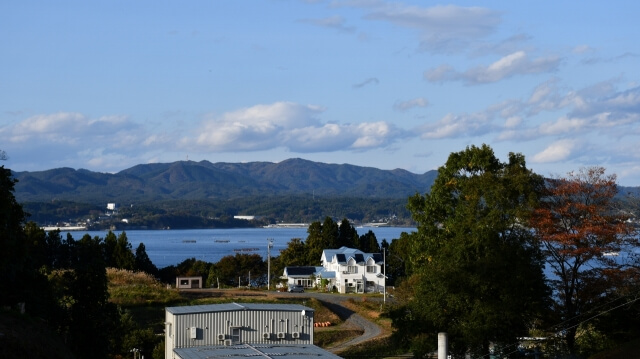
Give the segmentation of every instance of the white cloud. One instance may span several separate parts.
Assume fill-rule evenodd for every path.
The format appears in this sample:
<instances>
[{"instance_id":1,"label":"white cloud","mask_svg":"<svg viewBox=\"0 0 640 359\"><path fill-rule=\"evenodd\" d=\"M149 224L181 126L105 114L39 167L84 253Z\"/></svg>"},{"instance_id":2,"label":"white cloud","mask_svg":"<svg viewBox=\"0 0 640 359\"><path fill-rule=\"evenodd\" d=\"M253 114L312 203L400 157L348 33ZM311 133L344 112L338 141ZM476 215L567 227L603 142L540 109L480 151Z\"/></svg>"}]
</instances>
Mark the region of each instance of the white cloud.
<instances>
[{"instance_id":1,"label":"white cloud","mask_svg":"<svg viewBox=\"0 0 640 359\"><path fill-rule=\"evenodd\" d=\"M505 128L513 128L519 126L522 122L522 118L518 116L513 116L515 117L510 117L506 119L505 124Z\"/></svg>"},{"instance_id":2,"label":"white cloud","mask_svg":"<svg viewBox=\"0 0 640 359\"><path fill-rule=\"evenodd\" d=\"M137 127L125 116L105 116L95 119L90 118L84 114L71 112L58 112L60 113L35 115L4 129L1 133L6 136L5 140L11 142L35 141L40 145L47 143L58 143L77 144L94 141L96 137L105 139L109 137L112 142L124 141L123 136L131 135ZM89 141L89 137L94 138Z\"/></svg>"},{"instance_id":3,"label":"white cloud","mask_svg":"<svg viewBox=\"0 0 640 359\"><path fill-rule=\"evenodd\" d=\"M432 82L461 80L468 84L478 84L491 83L515 76L520 75L552 72L558 68L560 61L559 57L551 56L542 58L530 59L524 51L518 51L503 57L488 66L478 66L467 70L463 72L458 72L448 65L442 65L433 69L426 71L424 76L426 80Z\"/></svg>"},{"instance_id":4,"label":"white cloud","mask_svg":"<svg viewBox=\"0 0 640 359\"><path fill-rule=\"evenodd\" d=\"M415 98L410 100L404 101L399 101L394 104L393 108L398 111L404 111L417 107L424 107L428 106L428 100L424 98L420 97L419 98Z\"/></svg>"},{"instance_id":5,"label":"white cloud","mask_svg":"<svg viewBox=\"0 0 640 359\"><path fill-rule=\"evenodd\" d=\"M448 65L442 65L431 69L424 72L424 77L427 81L432 82L438 82L453 81L457 80L461 78L460 74L452 67Z\"/></svg>"},{"instance_id":6,"label":"white cloud","mask_svg":"<svg viewBox=\"0 0 640 359\"><path fill-rule=\"evenodd\" d=\"M543 135L554 135L570 133L575 133L582 132L588 124L586 120L575 118L567 118L566 116L562 116L555 121L543 123L539 128L539 132Z\"/></svg>"},{"instance_id":7,"label":"white cloud","mask_svg":"<svg viewBox=\"0 0 640 359\"><path fill-rule=\"evenodd\" d=\"M484 134L490 131L491 127L490 118L484 113L458 115L448 114L436 123L423 125L418 130L421 134L421 138L426 139L431 139L454 138L464 136L476 136Z\"/></svg>"},{"instance_id":8,"label":"white cloud","mask_svg":"<svg viewBox=\"0 0 640 359\"><path fill-rule=\"evenodd\" d=\"M259 105L227 113L217 117L209 117L203 123L194 139L182 138L181 145L185 148L191 148L194 143L196 150L203 151L221 152L240 151L254 151L278 148L286 148L294 152L329 152L341 150L359 150L385 146L404 134L385 122L363 123L353 125L349 124L323 123L316 117L325 110L317 106L301 105L288 102L278 102L270 105Z\"/></svg>"},{"instance_id":9,"label":"white cloud","mask_svg":"<svg viewBox=\"0 0 640 359\"><path fill-rule=\"evenodd\" d=\"M501 21L499 13L486 8L476 7L463 7L455 5L440 5L427 8L396 3L368 2L369 3L354 4L368 9L369 11L364 18L369 19L389 22L397 26L415 29L419 31L422 49L433 52L448 52L464 50L470 42L487 36L492 33Z\"/></svg>"},{"instance_id":10,"label":"white cloud","mask_svg":"<svg viewBox=\"0 0 640 359\"><path fill-rule=\"evenodd\" d=\"M538 153L533 156L533 163L546 163L563 161L569 159L572 154L572 152L577 146L576 140L563 139L555 142L550 145L542 151Z\"/></svg>"}]
</instances>

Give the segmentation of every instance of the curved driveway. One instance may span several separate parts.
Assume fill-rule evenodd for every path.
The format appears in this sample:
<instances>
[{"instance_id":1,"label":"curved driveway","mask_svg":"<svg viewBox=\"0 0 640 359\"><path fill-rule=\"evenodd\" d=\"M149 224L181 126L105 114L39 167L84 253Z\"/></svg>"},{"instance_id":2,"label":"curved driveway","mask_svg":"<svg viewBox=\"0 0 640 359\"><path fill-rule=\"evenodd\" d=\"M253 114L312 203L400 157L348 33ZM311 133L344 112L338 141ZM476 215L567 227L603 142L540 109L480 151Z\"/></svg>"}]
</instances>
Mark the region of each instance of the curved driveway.
<instances>
[{"instance_id":1,"label":"curved driveway","mask_svg":"<svg viewBox=\"0 0 640 359\"><path fill-rule=\"evenodd\" d=\"M376 324L347 308L342 303L353 297L341 295L337 295L325 293L316 293L311 292L296 295L306 296L315 298L322 302L328 308L345 320L346 324L364 330L363 334L360 336L339 344L337 346L327 349L330 351L335 353L343 350L349 347L374 338L380 335L382 332L381 328Z\"/></svg>"}]
</instances>

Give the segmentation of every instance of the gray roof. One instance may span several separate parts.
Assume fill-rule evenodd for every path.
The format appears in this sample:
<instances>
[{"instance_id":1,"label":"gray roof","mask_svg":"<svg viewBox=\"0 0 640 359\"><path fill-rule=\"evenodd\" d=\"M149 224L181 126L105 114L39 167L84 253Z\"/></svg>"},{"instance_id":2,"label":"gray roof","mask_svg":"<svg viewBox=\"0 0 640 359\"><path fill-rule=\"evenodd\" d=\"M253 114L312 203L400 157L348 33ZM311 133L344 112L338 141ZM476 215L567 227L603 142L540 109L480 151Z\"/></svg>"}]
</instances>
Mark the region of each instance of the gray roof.
<instances>
[{"instance_id":1,"label":"gray roof","mask_svg":"<svg viewBox=\"0 0 640 359\"><path fill-rule=\"evenodd\" d=\"M193 306L166 307L166 311L176 315L183 314L202 313L217 312L240 311L246 310L257 311L300 311L304 310L307 312L313 312L313 309L302 305L294 304L281 304L259 303L225 303L223 304L197 305Z\"/></svg>"},{"instance_id":2,"label":"gray roof","mask_svg":"<svg viewBox=\"0 0 640 359\"><path fill-rule=\"evenodd\" d=\"M310 276L317 273L317 272L323 268L324 267L306 266L287 266L285 269L287 275L290 276Z\"/></svg>"},{"instance_id":3,"label":"gray roof","mask_svg":"<svg viewBox=\"0 0 640 359\"><path fill-rule=\"evenodd\" d=\"M181 359L231 358L250 357L273 358L301 359L318 358L327 358L332 359L340 357L314 345L306 345L302 344L298 345L256 344L239 344L230 346L207 346L184 348L177 348L173 350Z\"/></svg>"},{"instance_id":4,"label":"gray roof","mask_svg":"<svg viewBox=\"0 0 640 359\"><path fill-rule=\"evenodd\" d=\"M343 246L338 249L326 249L323 251L325 257L327 261L331 261L335 257L338 263L345 264L349 258L353 258L357 263L362 264L369 258L373 258L376 263L381 264L383 263L383 256L379 253L365 253L360 250Z\"/></svg>"}]
</instances>

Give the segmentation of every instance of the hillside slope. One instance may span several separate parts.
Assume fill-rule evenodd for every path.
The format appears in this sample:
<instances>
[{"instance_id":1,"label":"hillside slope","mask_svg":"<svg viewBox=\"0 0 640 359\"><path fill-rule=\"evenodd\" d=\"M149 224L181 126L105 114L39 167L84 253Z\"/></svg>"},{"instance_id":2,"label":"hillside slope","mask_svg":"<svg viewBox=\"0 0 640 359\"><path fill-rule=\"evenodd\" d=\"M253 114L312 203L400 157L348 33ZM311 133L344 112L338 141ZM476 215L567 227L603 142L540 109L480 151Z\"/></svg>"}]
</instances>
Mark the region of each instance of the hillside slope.
<instances>
[{"instance_id":1,"label":"hillside slope","mask_svg":"<svg viewBox=\"0 0 640 359\"><path fill-rule=\"evenodd\" d=\"M114 174L95 172L82 169L61 168L35 172L15 172L14 176L18 179L15 195L19 201L45 202L55 200L68 200L77 202L140 201L208 199L224 200L241 197L310 194L318 196L343 196L369 198L405 198L413 194L428 192L438 172L432 170L424 174L416 174L403 170L387 170L343 164L329 164L297 159L290 159L278 163L262 162L236 163L220 163L184 161L169 163L141 164Z\"/></svg>"}]
</instances>

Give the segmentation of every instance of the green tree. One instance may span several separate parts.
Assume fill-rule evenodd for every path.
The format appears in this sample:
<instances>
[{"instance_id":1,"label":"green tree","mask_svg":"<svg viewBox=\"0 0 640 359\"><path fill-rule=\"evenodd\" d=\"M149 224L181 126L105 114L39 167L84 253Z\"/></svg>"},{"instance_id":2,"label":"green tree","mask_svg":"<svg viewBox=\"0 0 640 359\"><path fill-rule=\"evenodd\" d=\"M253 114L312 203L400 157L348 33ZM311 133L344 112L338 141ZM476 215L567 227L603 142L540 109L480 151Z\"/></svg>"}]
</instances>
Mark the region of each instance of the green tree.
<instances>
[{"instance_id":1,"label":"green tree","mask_svg":"<svg viewBox=\"0 0 640 359\"><path fill-rule=\"evenodd\" d=\"M632 282L628 279L638 276L638 268L618 257L609 254L628 253L635 253L640 246L634 229L628 221L629 215L614 208L614 198L618 192L615 175L605 175L605 169L601 167L582 168L578 173L570 172L567 177L549 179L545 188L544 197L531 220L531 224L542 243L549 267L553 273L551 282L554 292L555 310L562 323L558 330L563 330L568 350L573 354L579 352L576 343L576 333L578 329L578 323L586 319L582 314L595 315L590 311L603 304L603 299L610 300L609 294L617 290L621 291Z\"/></svg>"},{"instance_id":2,"label":"green tree","mask_svg":"<svg viewBox=\"0 0 640 359\"><path fill-rule=\"evenodd\" d=\"M322 250L329 248L330 243L327 239L327 237L323 235L323 225L318 221L316 221L311 223L307 230L308 235L305 242L306 252L306 258L305 265L318 265L322 254Z\"/></svg>"},{"instance_id":3,"label":"green tree","mask_svg":"<svg viewBox=\"0 0 640 359\"><path fill-rule=\"evenodd\" d=\"M402 310L394 312L398 335L413 338L411 344L419 357L422 351L435 346L437 331L449 332L450 350L456 355L467 353L488 355L489 343L514 343L517 336L526 335L533 319L541 308L547 295L542 269L543 263L539 247L530 231L523 226L535 205L539 188L542 184L542 179L527 169L523 155L510 153L507 163L500 163L489 146L478 147L472 146L461 152L451 154L445 165L439 168L437 178L429 194L411 196L408 206L417 225L417 231L407 235L410 242L412 279L402 282L412 293Z\"/></svg>"},{"instance_id":4,"label":"green tree","mask_svg":"<svg viewBox=\"0 0 640 359\"><path fill-rule=\"evenodd\" d=\"M339 234L339 226L331 217L327 216L323 222L322 227L322 231L323 243L327 243L327 246L323 250L328 248L330 249L339 248L338 244ZM320 254L314 262L318 262L321 256L321 251Z\"/></svg>"},{"instance_id":5,"label":"green tree","mask_svg":"<svg viewBox=\"0 0 640 359\"><path fill-rule=\"evenodd\" d=\"M103 242L105 259L105 263L106 267L114 268L118 268L116 261L115 254L118 243L118 239L115 233L110 230L106 235Z\"/></svg>"},{"instance_id":6,"label":"green tree","mask_svg":"<svg viewBox=\"0 0 640 359\"><path fill-rule=\"evenodd\" d=\"M387 285L396 286L400 284L401 280L407 276L407 265L409 261L410 245L410 237L408 233L402 232L399 238L392 240L388 247L385 258L387 267L386 275L388 276Z\"/></svg>"},{"instance_id":7,"label":"green tree","mask_svg":"<svg viewBox=\"0 0 640 359\"><path fill-rule=\"evenodd\" d=\"M351 248L357 248L356 243L358 240L358 234L356 229L351 224L348 219L344 218L341 222L339 226L339 233L335 249L343 246Z\"/></svg>"},{"instance_id":8,"label":"green tree","mask_svg":"<svg viewBox=\"0 0 640 359\"><path fill-rule=\"evenodd\" d=\"M116 268L131 270L135 269L135 257L132 250L132 246L127 237L124 231L119 234L117 240L116 245L114 249L113 256Z\"/></svg>"},{"instance_id":9,"label":"green tree","mask_svg":"<svg viewBox=\"0 0 640 359\"><path fill-rule=\"evenodd\" d=\"M366 253L380 253L380 246L374 232L370 229L368 232L360 236L358 241L360 246L357 248Z\"/></svg>"},{"instance_id":10,"label":"green tree","mask_svg":"<svg viewBox=\"0 0 640 359\"><path fill-rule=\"evenodd\" d=\"M109 345L116 334L115 329L119 320L117 309L114 305L108 302L109 294L107 288L107 279L102 240L98 237L93 238L87 234L82 237L75 245L72 260L71 271L65 272L67 291L66 296L69 300L68 345L79 358L106 358L113 348Z\"/></svg>"},{"instance_id":11,"label":"green tree","mask_svg":"<svg viewBox=\"0 0 640 359\"><path fill-rule=\"evenodd\" d=\"M153 263L150 259L146 252L145 244L141 242L136 249L135 254L135 269L141 271L148 273L155 276L158 274L158 269Z\"/></svg>"},{"instance_id":12,"label":"green tree","mask_svg":"<svg viewBox=\"0 0 640 359\"><path fill-rule=\"evenodd\" d=\"M280 251L279 255L278 260L281 263L282 267L277 269L283 270L287 266L304 266L308 265L306 255L306 246L302 239L298 238L292 238L288 243L286 248Z\"/></svg>"},{"instance_id":13,"label":"green tree","mask_svg":"<svg viewBox=\"0 0 640 359\"><path fill-rule=\"evenodd\" d=\"M23 228L26 216L21 206L16 200L14 194L14 186L17 180L13 179L10 170L0 165L0 293L0 304L4 306L13 306L20 302L28 301L28 279L33 276L33 269L30 265L29 251Z\"/></svg>"}]
</instances>

